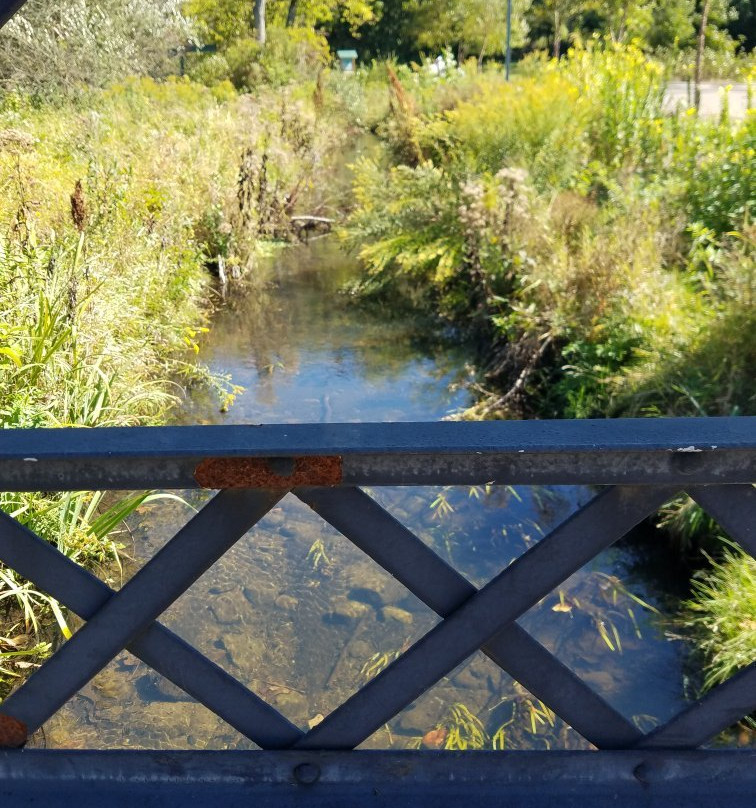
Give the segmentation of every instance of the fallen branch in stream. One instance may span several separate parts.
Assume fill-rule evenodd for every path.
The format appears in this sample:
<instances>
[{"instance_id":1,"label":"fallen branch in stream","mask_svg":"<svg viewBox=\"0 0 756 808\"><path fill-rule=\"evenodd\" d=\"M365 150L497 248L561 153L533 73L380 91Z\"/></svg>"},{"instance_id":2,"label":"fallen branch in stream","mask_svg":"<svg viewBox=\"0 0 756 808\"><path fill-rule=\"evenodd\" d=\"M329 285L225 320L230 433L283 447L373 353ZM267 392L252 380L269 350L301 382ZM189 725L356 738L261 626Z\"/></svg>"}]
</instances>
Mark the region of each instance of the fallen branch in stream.
<instances>
[{"instance_id":1,"label":"fallen branch in stream","mask_svg":"<svg viewBox=\"0 0 756 808\"><path fill-rule=\"evenodd\" d=\"M538 349L530 356L513 384L503 395L496 397L471 408L477 418L484 419L495 413L505 409L523 390L525 385L549 346L553 341L551 336L547 336L541 343Z\"/></svg>"}]
</instances>

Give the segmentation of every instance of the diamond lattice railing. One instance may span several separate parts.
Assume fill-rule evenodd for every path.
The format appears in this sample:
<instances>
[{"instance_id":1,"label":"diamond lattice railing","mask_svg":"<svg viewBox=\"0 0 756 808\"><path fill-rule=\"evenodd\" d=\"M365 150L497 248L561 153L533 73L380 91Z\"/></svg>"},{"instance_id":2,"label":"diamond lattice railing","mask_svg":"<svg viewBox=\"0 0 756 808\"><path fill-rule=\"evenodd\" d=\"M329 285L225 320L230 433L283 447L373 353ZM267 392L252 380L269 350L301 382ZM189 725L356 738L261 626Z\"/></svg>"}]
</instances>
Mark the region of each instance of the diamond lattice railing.
<instances>
[{"instance_id":1,"label":"diamond lattice railing","mask_svg":"<svg viewBox=\"0 0 756 808\"><path fill-rule=\"evenodd\" d=\"M690 419L686 421L659 421L514 424L354 425L303 427L192 429L58 431L35 438L35 432L11 433L0 450L0 487L19 490L76 490L96 482L102 487L141 487L159 479L164 487L194 486L223 489L117 593L4 513L0 515L0 560L86 620L86 624L1 705L0 740L19 746L125 647L264 749L341 750L354 748L479 649L595 746L606 749L695 748L756 708L756 662L660 727L644 735L514 621L566 579L678 493L687 491L748 553L756 552L753 419ZM310 731L303 732L222 669L156 621L162 613L290 490L441 617L442 621ZM468 482L535 482L612 484L478 590L356 485Z\"/></svg>"}]
</instances>

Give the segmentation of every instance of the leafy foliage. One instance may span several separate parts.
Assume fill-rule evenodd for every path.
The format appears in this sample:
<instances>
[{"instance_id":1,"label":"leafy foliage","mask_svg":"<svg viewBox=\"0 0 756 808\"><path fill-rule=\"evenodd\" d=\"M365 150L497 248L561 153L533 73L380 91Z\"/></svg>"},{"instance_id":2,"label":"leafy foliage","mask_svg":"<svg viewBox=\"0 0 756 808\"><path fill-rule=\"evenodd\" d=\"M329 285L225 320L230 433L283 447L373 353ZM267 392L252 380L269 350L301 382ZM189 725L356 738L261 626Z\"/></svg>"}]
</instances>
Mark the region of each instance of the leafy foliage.
<instances>
[{"instance_id":1,"label":"leafy foliage","mask_svg":"<svg viewBox=\"0 0 756 808\"><path fill-rule=\"evenodd\" d=\"M756 561L749 555L736 548L726 548L719 560L711 560L712 568L693 582L694 599L687 601L685 622L688 628L694 632L701 652L707 660L708 671L703 684L706 690L730 678L733 674L751 664L756 650L756 599L752 596L756 588Z\"/></svg>"},{"instance_id":2,"label":"leafy foliage","mask_svg":"<svg viewBox=\"0 0 756 808\"><path fill-rule=\"evenodd\" d=\"M56 89L70 90L87 85L103 86L131 74L164 75L172 70L171 50L183 45L191 33L189 24L182 15L180 0L131 0L127 3L114 0L30 0L0 33L0 77L7 84L47 94Z\"/></svg>"},{"instance_id":3,"label":"leafy foliage","mask_svg":"<svg viewBox=\"0 0 756 808\"><path fill-rule=\"evenodd\" d=\"M345 233L369 269L364 290L384 292L394 286L481 339L490 384L502 391L477 410L477 415L502 411L562 417L598 416L609 413L724 414L753 411L754 397L748 366L753 360L752 268L753 116L740 123L704 121L683 112L674 117L663 111L664 71L634 47L608 43L575 50L565 60L544 65L509 85L493 74L481 74L446 110L434 110L421 83L403 82L413 101L406 103L402 127L383 126L391 155L398 164L384 170L378 160L358 164L355 174L356 204ZM423 162L410 166L401 139L414 138Z\"/></svg>"}]
</instances>

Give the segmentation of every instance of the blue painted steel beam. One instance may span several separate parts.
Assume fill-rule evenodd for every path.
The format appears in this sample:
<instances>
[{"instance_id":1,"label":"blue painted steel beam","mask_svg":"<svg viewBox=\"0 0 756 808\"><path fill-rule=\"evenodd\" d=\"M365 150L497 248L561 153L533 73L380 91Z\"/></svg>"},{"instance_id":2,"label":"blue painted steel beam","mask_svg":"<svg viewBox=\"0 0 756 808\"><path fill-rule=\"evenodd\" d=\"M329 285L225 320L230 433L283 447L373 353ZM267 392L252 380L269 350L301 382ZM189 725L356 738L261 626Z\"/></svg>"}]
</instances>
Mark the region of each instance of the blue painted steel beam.
<instances>
[{"instance_id":1,"label":"blue painted steel beam","mask_svg":"<svg viewBox=\"0 0 756 808\"><path fill-rule=\"evenodd\" d=\"M317 489L295 489L297 496L443 618L449 616L478 590L416 536L359 489ZM515 622L498 632L496 639L480 648L485 654L595 746L604 749L631 748L643 737L641 732L597 694L571 670L549 652Z\"/></svg>"},{"instance_id":2,"label":"blue painted steel beam","mask_svg":"<svg viewBox=\"0 0 756 808\"><path fill-rule=\"evenodd\" d=\"M696 487L687 489L689 494L720 526L733 540L738 542L744 550L756 558L756 488L752 485L736 485L738 486Z\"/></svg>"},{"instance_id":3,"label":"blue painted steel beam","mask_svg":"<svg viewBox=\"0 0 756 808\"><path fill-rule=\"evenodd\" d=\"M605 808L610 805L619 808L752 808L756 794L756 752L460 752L395 752L359 751L344 753L260 752L169 752L114 751L100 752L23 750L0 753L0 804L20 808L71 808L134 808L184 808L189 805L234 808L378 808L461 806L473 808Z\"/></svg>"},{"instance_id":4,"label":"blue painted steel beam","mask_svg":"<svg viewBox=\"0 0 756 808\"><path fill-rule=\"evenodd\" d=\"M441 454L518 452L521 448L529 452L684 451L692 453L714 449L752 449L756 447L756 420L755 416L715 418L647 418L515 421L299 424L215 425L163 427L123 427L80 429L26 429L4 430L0 444L0 458L21 459L35 453L39 459L69 458L94 459L117 454L124 457L241 456L432 453Z\"/></svg>"},{"instance_id":5,"label":"blue painted steel beam","mask_svg":"<svg viewBox=\"0 0 756 808\"><path fill-rule=\"evenodd\" d=\"M756 712L756 660L744 668L668 721L663 725L652 731L637 744L637 748L648 749L694 749L700 746L744 717Z\"/></svg>"},{"instance_id":6,"label":"blue painted steel beam","mask_svg":"<svg viewBox=\"0 0 756 808\"><path fill-rule=\"evenodd\" d=\"M129 651L265 750L289 748L303 733L276 710L217 665L160 623L154 623L126 647ZM104 583L6 514L0 511L0 560L85 620L92 618L115 593Z\"/></svg>"},{"instance_id":7,"label":"blue painted steel beam","mask_svg":"<svg viewBox=\"0 0 756 808\"><path fill-rule=\"evenodd\" d=\"M0 0L0 29L17 13L26 2L26 0Z\"/></svg>"},{"instance_id":8,"label":"blue painted steel beam","mask_svg":"<svg viewBox=\"0 0 756 808\"><path fill-rule=\"evenodd\" d=\"M469 598L452 614L430 631L297 742L296 749L350 749L358 745L483 645L496 638L496 634L604 549L620 538L673 495L675 490L622 487L604 491L526 552L490 582Z\"/></svg>"},{"instance_id":9,"label":"blue painted steel beam","mask_svg":"<svg viewBox=\"0 0 756 808\"><path fill-rule=\"evenodd\" d=\"M312 457L341 458L341 485L402 485L495 483L506 484L572 484L697 485L727 483L751 483L756 477L756 418L693 418L455 423L321 424L36 430L5 430L0 433L0 490L46 490L172 488L201 487L195 476L199 465L210 459Z\"/></svg>"}]
</instances>

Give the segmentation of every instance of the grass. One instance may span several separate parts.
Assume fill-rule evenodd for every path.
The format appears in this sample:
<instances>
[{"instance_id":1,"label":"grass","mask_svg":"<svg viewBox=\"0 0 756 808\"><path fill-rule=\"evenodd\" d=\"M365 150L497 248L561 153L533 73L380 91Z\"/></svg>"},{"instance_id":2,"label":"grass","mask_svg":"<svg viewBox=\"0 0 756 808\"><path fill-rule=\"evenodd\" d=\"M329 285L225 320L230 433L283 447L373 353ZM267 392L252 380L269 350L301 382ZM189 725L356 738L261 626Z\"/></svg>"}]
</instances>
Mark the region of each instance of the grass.
<instances>
[{"instance_id":1,"label":"grass","mask_svg":"<svg viewBox=\"0 0 756 808\"><path fill-rule=\"evenodd\" d=\"M693 580L693 597L685 603L684 625L696 636L698 650L704 658L706 671L702 689L707 690L725 681L735 673L751 664L756 654L756 560L735 546L725 546L719 559L710 558L710 568Z\"/></svg>"},{"instance_id":2,"label":"grass","mask_svg":"<svg viewBox=\"0 0 756 808\"><path fill-rule=\"evenodd\" d=\"M466 415L472 418L747 415L756 413L756 317L754 304L756 114L751 109L742 121L730 120L726 106L719 120L700 119L693 110L668 111L663 107L666 68L634 47L605 42L575 48L561 61L541 62L507 82L499 75L464 68L437 82L404 68L384 83L392 103L374 108L382 119L372 125L385 142L383 155L355 165L355 207L341 234L358 253L365 267L361 294L391 300L400 296L476 339L481 400ZM718 543L716 527L689 506L677 504L661 520L712 577L695 589L701 608L696 624L709 637L707 682L736 669L754 649L749 607L756 601L751 562L730 557L711 566L699 552L703 539ZM718 611L728 603L746 617L732 618L732 639L726 639ZM379 70L363 79L365 103L371 103ZM738 580L741 594L724 584L725 572Z\"/></svg>"},{"instance_id":3,"label":"grass","mask_svg":"<svg viewBox=\"0 0 756 808\"><path fill-rule=\"evenodd\" d=\"M103 90L83 89L73 97L46 100L11 90L0 94L0 382L0 428L127 426L164 423L188 384L209 383L219 391L219 408L227 407L238 389L202 368L202 349L215 299L207 265L224 261L229 273L253 267L261 240L285 236L293 207L307 198L328 149L339 144L331 119L318 120L305 93L286 90L254 98L238 95L227 81L210 89L182 78L160 82L135 77ZM112 564L119 548L118 528L133 511L155 498L145 491L116 500L101 492L74 492L58 496L41 493L0 495L0 507L78 562L89 567ZM48 625L58 625L63 636L69 631L57 602L0 566L0 608L5 616L0 632L0 698L51 649Z\"/></svg>"}]
</instances>

